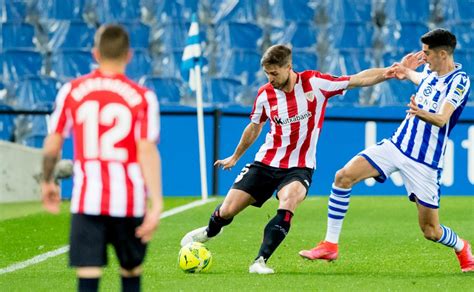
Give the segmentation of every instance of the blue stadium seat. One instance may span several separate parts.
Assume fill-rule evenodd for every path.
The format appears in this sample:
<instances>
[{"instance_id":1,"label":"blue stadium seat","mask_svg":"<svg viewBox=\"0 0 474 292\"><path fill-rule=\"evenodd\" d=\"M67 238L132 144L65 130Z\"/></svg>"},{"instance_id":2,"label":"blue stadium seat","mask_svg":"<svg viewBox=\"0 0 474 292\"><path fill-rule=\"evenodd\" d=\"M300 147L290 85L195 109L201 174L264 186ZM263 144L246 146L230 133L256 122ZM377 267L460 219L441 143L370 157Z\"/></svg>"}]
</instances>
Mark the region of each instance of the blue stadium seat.
<instances>
[{"instance_id":1,"label":"blue stadium seat","mask_svg":"<svg viewBox=\"0 0 474 292\"><path fill-rule=\"evenodd\" d=\"M191 20L192 13L198 11L198 4L199 0L170 1L142 0L141 1L142 19L149 20L154 19L159 23L163 23L175 21L180 22L186 22Z\"/></svg>"},{"instance_id":2,"label":"blue stadium seat","mask_svg":"<svg viewBox=\"0 0 474 292\"><path fill-rule=\"evenodd\" d=\"M42 66L43 61L41 55L37 52L33 50L29 50L11 49L3 52L3 78L6 80L15 81L32 75L36 75L40 74Z\"/></svg>"},{"instance_id":3,"label":"blue stadium seat","mask_svg":"<svg viewBox=\"0 0 474 292\"><path fill-rule=\"evenodd\" d=\"M15 106L15 110L52 110L54 105L56 94L60 87L60 83L57 79L49 77L30 77L19 81L17 86L16 91L17 102Z\"/></svg>"},{"instance_id":4,"label":"blue stadium seat","mask_svg":"<svg viewBox=\"0 0 474 292\"><path fill-rule=\"evenodd\" d=\"M101 0L96 2L98 7L96 9L100 23L108 23L128 21L140 21L140 1L134 0Z\"/></svg>"},{"instance_id":5,"label":"blue stadium seat","mask_svg":"<svg viewBox=\"0 0 474 292\"><path fill-rule=\"evenodd\" d=\"M147 76L140 81L140 83L151 90L153 90L156 94L161 105L162 104L179 104L181 96L181 92L180 90L182 83L178 78L168 77L169 78L163 77L157 77Z\"/></svg>"},{"instance_id":6,"label":"blue stadium seat","mask_svg":"<svg viewBox=\"0 0 474 292\"><path fill-rule=\"evenodd\" d=\"M369 68L375 67L374 53L373 50L366 49L364 50L341 50L332 52L330 56L327 57L326 64L327 69L325 73L327 73L338 76L352 75ZM366 90L356 89L352 89L347 91L344 96L337 96L331 99L333 104L351 105L358 104L360 100L368 98L362 95L366 93Z\"/></svg>"},{"instance_id":7,"label":"blue stadium seat","mask_svg":"<svg viewBox=\"0 0 474 292\"><path fill-rule=\"evenodd\" d=\"M4 114L0 114L0 140L13 141L14 129L13 115ZM0 104L0 110L12 110L12 108L8 106Z\"/></svg>"},{"instance_id":8,"label":"blue stadium seat","mask_svg":"<svg viewBox=\"0 0 474 292\"><path fill-rule=\"evenodd\" d=\"M37 148L41 148L45 137L48 133L47 121L47 117L43 115L20 115L15 118L15 142L28 146Z\"/></svg>"},{"instance_id":9,"label":"blue stadium seat","mask_svg":"<svg viewBox=\"0 0 474 292\"><path fill-rule=\"evenodd\" d=\"M257 51L251 50L239 50L236 49L232 50L228 50L221 53L217 60L222 63L217 65L219 69L219 76L239 79L243 85L247 85L251 83L256 77L256 75L260 69L260 63L261 55Z\"/></svg>"},{"instance_id":10,"label":"blue stadium seat","mask_svg":"<svg viewBox=\"0 0 474 292\"><path fill-rule=\"evenodd\" d=\"M96 29L90 26L84 22L78 21L47 21L48 37L48 49L54 51L61 49L88 49L93 47L94 40L94 36Z\"/></svg>"},{"instance_id":11,"label":"blue stadium seat","mask_svg":"<svg viewBox=\"0 0 474 292\"><path fill-rule=\"evenodd\" d=\"M124 27L125 27L129 34L130 38L130 44L131 48L147 48L149 47L150 31L149 27L141 23L137 22L121 22L120 24Z\"/></svg>"},{"instance_id":12,"label":"blue stadium seat","mask_svg":"<svg viewBox=\"0 0 474 292\"><path fill-rule=\"evenodd\" d=\"M427 23L430 19L430 0L420 0L416 1L406 0L386 0L385 8L385 12L388 22L418 22Z\"/></svg>"},{"instance_id":13,"label":"blue stadium seat","mask_svg":"<svg viewBox=\"0 0 474 292\"><path fill-rule=\"evenodd\" d=\"M159 41L163 47L162 50L165 51L170 52L178 49L182 50L185 46L188 30L189 26L182 22L168 22L160 24L157 33L160 37L159 36Z\"/></svg>"},{"instance_id":14,"label":"blue stadium seat","mask_svg":"<svg viewBox=\"0 0 474 292\"><path fill-rule=\"evenodd\" d=\"M92 70L97 66L89 50L74 50L59 50L53 54L51 59L52 65L52 75L58 78L64 78L69 79L77 77L88 73Z\"/></svg>"},{"instance_id":15,"label":"blue stadium seat","mask_svg":"<svg viewBox=\"0 0 474 292\"><path fill-rule=\"evenodd\" d=\"M442 10L443 16L444 21L448 23L465 21L468 22L474 20L474 0L440 0L440 6Z\"/></svg>"},{"instance_id":16,"label":"blue stadium seat","mask_svg":"<svg viewBox=\"0 0 474 292\"><path fill-rule=\"evenodd\" d=\"M467 22L463 22L451 23L453 24L447 28L456 36L457 42L457 48L460 49L474 49L474 21L471 21Z\"/></svg>"},{"instance_id":17,"label":"blue stadium seat","mask_svg":"<svg viewBox=\"0 0 474 292\"><path fill-rule=\"evenodd\" d=\"M467 74L471 76L474 75L474 49L469 49L471 50L456 50L454 54L454 58L455 62L462 64L463 68L463 69Z\"/></svg>"},{"instance_id":18,"label":"blue stadium seat","mask_svg":"<svg viewBox=\"0 0 474 292\"><path fill-rule=\"evenodd\" d=\"M242 49L257 49L259 46L259 41L261 41L263 33L262 29L256 25L249 23L228 22L220 24L216 31L216 41L220 46L224 46L229 48Z\"/></svg>"},{"instance_id":19,"label":"blue stadium seat","mask_svg":"<svg viewBox=\"0 0 474 292\"><path fill-rule=\"evenodd\" d=\"M330 16L328 21L334 23L345 22L368 22L372 21L372 0L334 0L328 1L327 8L327 12Z\"/></svg>"},{"instance_id":20,"label":"blue stadium seat","mask_svg":"<svg viewBox=\"0 0 474 292\"><path fill-rule=\"evenodd\" d=\"M292 55L293 61L293 66L294 70L300 72L306 70L316 70L318 67L318 60L317 56L316 51L315 49L293 49Z\"/></svg>"},{"instance_id":21,"label":"blue stadium seat","mask_svg":"<svg viewBox=\"0 0 474 292\"><path fill-rule=\"evenodd\" d=\"M35 31L34 27L30 24L26 23L18 23L9 22L1 24L2 34L2 45L3 49L11 49L28 48L32 49L35 48L35 42L34 44L35 36Z\"/></svg>"},{"instance_id":22,"label":"blue stadium seat","mask_svg":"<svg viewBox=\"0 0 474 292\"><path fill-rule=\"evenodd\" d=\"M231 78L209 78L207 81L207 86L208 100L214 104L228 104L237 103L238 98L242 93L242 83L238 80Z\"/></svg>"},{"instance_id":23,"label":"blue stadium seat","mask_svg":"<svg viewBox=\"0 0 474 292\"><path fill-rule=\"evenodd\" d=\"M314 48L317 43L317 39L319 32L315 24L311 22L286 22L283 26L279 27L272 27L271 40L273 44L291 44L293 48Z\"/></svg>"},{"instance_id":24,"label":"blue stadium seat","mask_svg":"<svg viewBox=\"0 0 474 292\"><path fill-rule=\"evenodd\" d=\"M421 49L421 44L420 37L424 34L430 30L427 25L423 23L417 23L413 22L411 23L395 23L387 25L386 34L385 32L383 37L384 45L384 51L387 52L396 50L401 51L417 51Z\"/></svg>"},{"instance_id":25,"label":"blue stadium seat","mask_svg":"<svg viewBox=\"0 0 474 292\"><path fill-rule=\"evenodd\" d=\"M135 80L139 80L142 76L147 75L153 75L151 63L151 58L146 50L141 49L136 49L133 51L133 55L132 59L127 66L126 75L130 78Z\"/></svg>"},{"instance_id":26,"label":"blue stadium seat","mask_svg":"<svg viewBox=\"0 0 474 292\"><path fill-rule=\"evenodd\" d=\"M27 21L31 21L39 17L39 13L36 1L14 0L5 0L5 15L6 21L22 22Z\"/></svg>"},{"instance_id":27,"label":"blue stadium seat","mask_svg":"<svg viewBox=\"0 0 474 292\"><path fill-rule=\"evenodd\" d=\"M352 48L357 49L372 48L373 44L374 32L374 28L372 24L368 22L364 23L342 23L333 25L329 31L328 36L331 43L334 48L339 49L345 49Z\"/></svg>"},{"instance_id":28,"label":"blue stadium seat","mask_svg":"<svg viewBox=\"0 0 474 292\"><path fill-rule=\"evenodd\" d=\"M93 1L81 0L40 0L38 5L42 12L42 18L47 19L75 21L83 21L83 14L87 9L88 2L92 2Z\"/></svg>"},{"instance_id":29,"label":"blue stadium seat","mask_svg":"<svg viewBox=\"0 0 474 292\"><path fill-rule=\"evenodd\" d=\"M258 8L262 1L246 0L230 1L214 0L210 0L210 6L212 10L212 22L216 24L222 22L232 21L241 22L252 23L256 21L259 14Z\"/></svg>"},{"instance_id":30,"label":"blue stadium seat","mask_svg":"<svg viewBox=\"0 0 474 292\"><path fill-rule=\"evenodd\" d=\"M306 0L277 0L270 2L271 5L270 10L271 8L272 19L276 20L291 21L310 21L314 20L315 16L315 9L311 2Z\"/></svg>"}]
</instances>

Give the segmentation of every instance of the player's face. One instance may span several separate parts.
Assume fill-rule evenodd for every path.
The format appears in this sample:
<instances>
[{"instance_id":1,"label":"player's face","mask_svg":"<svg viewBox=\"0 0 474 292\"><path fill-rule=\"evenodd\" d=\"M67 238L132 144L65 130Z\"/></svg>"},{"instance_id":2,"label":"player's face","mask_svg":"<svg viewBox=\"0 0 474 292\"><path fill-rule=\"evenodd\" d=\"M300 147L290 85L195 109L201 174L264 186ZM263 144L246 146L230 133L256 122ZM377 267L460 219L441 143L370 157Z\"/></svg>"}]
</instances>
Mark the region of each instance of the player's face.
<instances>
[{"instance_id":1,"label":"player's face","mask_svg":"<svg viewBox=\"0 0 474 292\"><path fill-rule=\"evenodd\" d=\"M437 72L440 68L440 67L442 60L439 50L429 49L429 45L423 44L422 48L424 55L424 60L429 64L430 68L430 70Z\"/></svg>"},{"instance_id":2,"label":"player's face","mask_svg":"<svg viewBox=\"0 0 474 292\"><path fill-rule=\"evenodd\" d=\"M280 90L284 88L288 82L290 75L291 69L291 65L289 64L282 67L275 65L264 66L263 69L269 81L275 89L279 89Z\"/></svg>"}]
</instances>

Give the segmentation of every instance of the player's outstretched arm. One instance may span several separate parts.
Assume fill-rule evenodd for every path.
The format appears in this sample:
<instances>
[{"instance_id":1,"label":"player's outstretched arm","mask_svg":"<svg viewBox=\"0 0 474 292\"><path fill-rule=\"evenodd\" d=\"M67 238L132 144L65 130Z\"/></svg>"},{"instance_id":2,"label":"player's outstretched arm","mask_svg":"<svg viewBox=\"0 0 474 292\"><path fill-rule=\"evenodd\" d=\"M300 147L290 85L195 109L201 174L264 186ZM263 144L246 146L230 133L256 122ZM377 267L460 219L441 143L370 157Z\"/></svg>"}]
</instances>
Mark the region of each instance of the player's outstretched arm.
<instances>
[{"instance_id":1,"label":"player's outstretched arm","mask_svg":"<svg viewBox=\"0 0 474 292\"><path fill-rule=\"evenodd\" d=\"M59 213L60 201L59 186L55 183L54 178L54 169L56 164L59 159L63 142L63 139L61 135L57 133L55 133L47 136L44 142L43 151L43 159L42 172L43 174L41 182L41 187L43 207L49 212L55 214Z\"/></svg>"},{"instance_id":2,"label":"player's outstretched arm","mask_svg":"<svg viewBox=\"0 0 474 292\"><path fill-rule=\"evenodd\" d=\"M410 108L406 112L412 116L415 116L424 121L440 128L444 126L449 120L451 116L455 109L453 105L448 102L446 102L442 105L441 110L437 113L431 113L418 107L417 103L415 101L415 97L413 94L410 99L410 103L406 105Z\"/></svg>"},{"instance_id":3,"label":"player's outstretched arm","mask_svg":"<svg viewBox=\"0 0 474 292\"><path fill-rule=\"evenodd\" d=\"M371 69L364 70L356 74L351 76L348 87L348 89L354 88L361 87L371 86L377 84L386 80L392 78L385 74L389 68L373 68Z\"/></svg>"},{"instance_id":4,"label":"player's outstretched arm","mask_svg":"<svg viewBox=\"0 0 474 292\"><path fill-rule=\"evenodd\" d=\"M155 143L147 140L142 140L137 143L138 153L138 159L146 187L148 191L149 198L151 202L150 206L145 215L144 221L136 230L136 235L144 244L152 239L153 234L158 227L163 206L162 185L161 164L161 160L159 152Z\"/></svg>"},{"instance_id":5,"label":"player's outstretched arm","mask_svg":"<svg viewBox=\"0 0 474 292\"><path fill-rule=\"evenodd\" d=\"M421 82L422 78L422 73L417 72L413 70L410 68L406 67L401 63L394 63L387 71L384 75L388 78L396 78L400 80L403 80L407 79L411 81L415 84L417 85Z\"/></svg>"},{"instance_id":6,"label":"player's outstretched arm","mask_svg":"<svg viewBox=\"0 0 474 292\"><path fill-rule=\"evenodd\" d=\"M214 166L221 166L225 170L230 170L237 162L245 152L255 141L260 134L263 127L264 123L257 124L250 122L245 129L241 137L240 141L233 154L229 157L221 160L217 160L214 164Z\"/></svg>"}]
</instances>

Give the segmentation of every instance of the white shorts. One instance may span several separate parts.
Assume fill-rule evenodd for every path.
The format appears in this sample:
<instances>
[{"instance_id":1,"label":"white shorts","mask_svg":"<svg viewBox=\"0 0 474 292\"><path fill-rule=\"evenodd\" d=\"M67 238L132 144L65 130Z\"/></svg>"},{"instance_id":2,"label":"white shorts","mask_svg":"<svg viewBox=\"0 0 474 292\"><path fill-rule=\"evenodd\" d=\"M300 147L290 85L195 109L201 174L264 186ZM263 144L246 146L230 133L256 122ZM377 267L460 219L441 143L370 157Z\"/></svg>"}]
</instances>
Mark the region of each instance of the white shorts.
<instances>
[{"instance_id":1,"label":"white shorts","mask_svg":"<svg viewBox=\"0 0 474 292\"><path fill-rule=\"evenodd\" d=\"M383 182L394 172L399 171L401 175L410 200L415 202L415 196L421 205L434 209L439 208L440 192L440 182L441 170L431 168L410 158L401 152L391 141L385 139L380 142L366 149L358 154L366 159L381 175L375 178L378 182Z\"/></svg>"}]
</instances>

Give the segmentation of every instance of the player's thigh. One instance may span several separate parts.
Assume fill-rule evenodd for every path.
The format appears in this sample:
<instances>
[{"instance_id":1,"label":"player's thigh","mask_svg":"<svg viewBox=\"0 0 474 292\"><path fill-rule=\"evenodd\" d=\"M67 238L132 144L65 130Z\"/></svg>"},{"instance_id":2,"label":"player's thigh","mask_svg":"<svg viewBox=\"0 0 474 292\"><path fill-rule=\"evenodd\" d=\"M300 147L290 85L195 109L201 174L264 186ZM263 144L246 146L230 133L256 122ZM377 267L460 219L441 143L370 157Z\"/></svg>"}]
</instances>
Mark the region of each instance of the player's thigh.
<instances>
[{"instance_id":1,"label":"player's thigh","mask_svg":"<svg viewBox=\"0 0 474 292\"><path fill-rule=\"evenodd\" d=\"M235 216L243 210L250 205L254 204L257 200L255 198L245 191L237 189L230 189L223 202L220 208L220 216L226 218Z\"/></svg>"},{"instance_id":2,"label":"player's thigh","mask_svg":"<svg viewBox=\"0 0 474 292\"><path fill-rule=\"evenodd\" d=\"M388 140L384 140L374 145L369 147L361 152L345 165L343 169L344 174L350 177L354 183L360 182L362 180L372 177L379 182L384 182L390 174L398 170L398 162L403 156L397 148Z\"/></svg>"},{"instance_id":3,"label":"player's thigh","mask_svg":"<svg viewBox=\"0 0 474 292\"><path fill-rule=\"evenodd\" d=\"M69 260L70 266L79 268L82 267L101 267L107 265L107 259L106 246L107 242L106 237L106 224L104 216L93 216L81 214L73 214L71 221L70 241Z\"/></svg>"},{"instance_id":4,"label":"player's thigh","mask_svg":"<svg viewBox=\"0 0 474 292\"><path fill-rule=\"evenodd\" d=\"M143 217L139 217L116 218L110 217L107 226L108 235L107 238L108 242L113 245L121 267L126 270L130 271L138 267L143 263L145 256L147 244L142 243L140 238L136 237L135 233L136 229L143 221Z\"/></svg>"}]
</instances>

